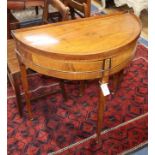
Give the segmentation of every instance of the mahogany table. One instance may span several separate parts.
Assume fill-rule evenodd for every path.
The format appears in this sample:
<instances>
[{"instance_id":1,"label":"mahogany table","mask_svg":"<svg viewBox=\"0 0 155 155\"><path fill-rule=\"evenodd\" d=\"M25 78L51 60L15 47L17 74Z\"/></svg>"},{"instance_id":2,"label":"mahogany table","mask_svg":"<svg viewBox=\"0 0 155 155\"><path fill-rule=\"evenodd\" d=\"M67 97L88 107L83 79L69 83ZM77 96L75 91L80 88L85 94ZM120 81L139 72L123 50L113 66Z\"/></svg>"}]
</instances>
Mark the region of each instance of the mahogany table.
<instances>
[{"instance_id":1,"label":"mahogany table","mask_svg":"<svg viewBox=\"0 0 155 155\"><path fill-rule=\"evenodd\" d=\"M99 79L99 84L101 87L100 96L98 106L97 133L97 137L98 143L100 140L100 135L103 123L103 119L104 107L106 100L106 98L109 93L107 84L110 75L118 72L127 66L133 58L135 54L136 44L140 34L141 30L141 24L138 18L134 14L128 13L120 13L116 14L103 16L92 17L71 21L69 21L30 28L15 30L13 32L13 36L16 42L16 51L20 65L22 83L25 94L26 102L29 114L32 117L29 95L28 90L28 84L26 70L25 66L26 66L42 74L63 79L74 80L78 80Z\"/></svg>"}]
</instances>

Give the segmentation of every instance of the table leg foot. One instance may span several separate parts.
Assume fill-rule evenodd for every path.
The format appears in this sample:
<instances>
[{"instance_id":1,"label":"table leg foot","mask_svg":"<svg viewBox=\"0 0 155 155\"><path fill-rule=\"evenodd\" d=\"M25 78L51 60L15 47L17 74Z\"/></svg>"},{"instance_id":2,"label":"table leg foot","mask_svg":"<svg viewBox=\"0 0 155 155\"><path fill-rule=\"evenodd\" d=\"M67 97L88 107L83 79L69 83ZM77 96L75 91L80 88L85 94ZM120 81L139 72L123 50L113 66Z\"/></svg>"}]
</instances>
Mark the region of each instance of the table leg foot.
<instances>
[{"instance_id":1,"label":"table leg foot","mask_svg":"<svg viewBox=\"0 0 155 155\"><path fill-rule=\"evenodd\" d=\"M103 96L102 89L100 92L100 96L98 108L98 114L97 129L97 143L100 144L101 142L101 132L103 124L103 117L105 104L106 100L106 96Z\"/></svg>"}]
</instances>

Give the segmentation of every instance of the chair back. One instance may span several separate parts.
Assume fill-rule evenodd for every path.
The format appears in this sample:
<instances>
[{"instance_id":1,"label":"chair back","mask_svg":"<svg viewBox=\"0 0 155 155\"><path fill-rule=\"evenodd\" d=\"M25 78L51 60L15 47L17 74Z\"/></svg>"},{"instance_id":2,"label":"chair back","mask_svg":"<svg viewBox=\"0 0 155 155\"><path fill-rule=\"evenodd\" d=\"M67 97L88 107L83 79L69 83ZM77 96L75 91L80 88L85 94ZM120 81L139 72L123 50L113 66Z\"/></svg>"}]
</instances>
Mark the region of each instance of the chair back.
<instances>
[{"instance_id":1,"label":"chair back","mask_svg":"<svg viewBox=\"0 0 155 155\"><path fill-rule=\"evenodd\" d=\"M78 14L79 16L84 18L85 17L89 17L90 16L90 12L91 2L90 0L67 0L67 4L70 8L71 13L71 17L74 19L75 18L75 14L74 13Z\"/></svg>"}]
</instances>

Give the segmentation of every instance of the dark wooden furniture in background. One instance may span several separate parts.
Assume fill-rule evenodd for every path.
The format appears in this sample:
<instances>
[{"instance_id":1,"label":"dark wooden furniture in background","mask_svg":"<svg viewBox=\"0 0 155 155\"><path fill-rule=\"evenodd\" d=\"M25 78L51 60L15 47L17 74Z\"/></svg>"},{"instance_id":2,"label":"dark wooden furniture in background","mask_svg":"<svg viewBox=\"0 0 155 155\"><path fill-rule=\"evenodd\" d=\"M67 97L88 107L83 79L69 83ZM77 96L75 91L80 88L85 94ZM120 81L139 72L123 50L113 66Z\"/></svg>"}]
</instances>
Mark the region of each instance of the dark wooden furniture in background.
<instances>
[{"instance_id":1,"label":"dark wooden furniture in background","mask_svg":"<svg viewBox=\"0 0 155 155\"><path fill-rule=\"evenodd\" d=\"M53 24L49 24L42 26L13 31L13 35L16 42L16 51L20 65L22 84L25 92L26 104L30 107L30 102L28 85L26 69L26 66L42 74L48 75L62 79L75 80L80 80L99 79L100 86L106 86L109 80L109 76L116 73L120 71L128 65L135 55L135 51L137 43L141 30L141 24L139 20L135 15L128 13L119 13L114 15L98 16L82 19L75 20ZM100 97L98 105L97 124L97 139L100 143L100 136L103 123L103 117L106 100L107 95L105 95L105 91L101 89L100 93ZM32 113L29 107L28 110L30 117L32 117ZM39 36L39 40L37 39ZM40 41L42 42L40 45Z\"/></svg>"},{"instance_id":2,"label":"dark wooden furniture in background","mask_svg":"<svg viewBox=\"0 0 155 155\"><path fill-rule=\"evenodd\" d=\"M14 50L15 48L15 43L13 39L9 39L7 42L7 75L12 86L12 87L14 90L16 97L17 105L20 116L22 116L21 97L20 93L21 93L19 85L20 81L20 69L16 54Z\"/></svg>"},{"instance_id":3,"label":"dark wooden furniture in background","mask_svg":"<svg viewBox=\"0 0 155 155\"><path fill-rule=\"evenodd\" d=\"M69 6L71 14L71 18L74 19L75 19L75 14L79 15L81 17L90 17L91 5L91 0L64 0L64 3L68 6Z\"/></svg>"},{"instance_id":4,"label":"dark wooden furniture in background","mask_svg":"<svg viewBox=\"0 0 155 155\"><path fill-rule=\"evenodd\" d=\"M36 13L38 13L38 7L40 7L44 8L45 2L44 0L7 0L7 35L9 40L11 37L11 30L17 29L20 28L20 22L12 15L11 10L21 10L25 9L29 7L35 7L36 9ZM44 14L43 15L44 17Z\"/></svg>"},{"instance_id":5,"label":"dark wooden furniture in background","mask_svg":"<svg viewBox=\"0 0 155 155\"><path fill-rule=\"evenodd\" d=\"M9 80L14 90L16 97L17 105L20 116L22 116L22 104L21 97L20 93L21 93L19 86L20 80L20 70L19 65L16 54L15 53L15 43L13 39L10 38L12 38L11 34L11 30L17 29L20 28L20 22L12 15L11 10L22 10L27 8L28 7L40 7L38 6L44 7L44 0L7 0L7 39L8 37L7 46L7 72ZM38 8L35 9L38 11ZM38 13L37 11L36 13Z\"/></svg>"},{"instance_id":6,"label":"dark wooden furniture in background","mask_svg":"<svg viewBox=\"0 0 155 155\"><path fill-rule=\"evenodd\" d=\"M52 23L50 22L54 23L60 21L62 21L62 19L61 15L58 11L50 13L49 11L49 7L50 3L49 4L48 0L44 0L45 4L44 2L45 6L44 7L43 19L43 23L45 24Z\"/></svg>"}]
</instances>

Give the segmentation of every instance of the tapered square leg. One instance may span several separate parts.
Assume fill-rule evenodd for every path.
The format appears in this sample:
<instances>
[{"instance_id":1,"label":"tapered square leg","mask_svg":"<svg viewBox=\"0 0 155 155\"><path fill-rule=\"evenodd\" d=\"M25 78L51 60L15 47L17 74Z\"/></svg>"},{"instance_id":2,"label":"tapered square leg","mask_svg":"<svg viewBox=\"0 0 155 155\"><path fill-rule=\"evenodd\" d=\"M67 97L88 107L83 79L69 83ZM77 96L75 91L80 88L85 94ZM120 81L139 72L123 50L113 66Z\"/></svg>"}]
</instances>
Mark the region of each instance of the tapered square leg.
<instances>
[{"instance_id":1,"label":"tapered square leg","mask_svg":"<svg viewBox=\"0 0 155 155\"><path fill-rule=\"evenodd\" d=\"M25 64L21 61L19 56L17 54L17 56L19 63L20 67L21 79L23 89L25 97L26 104L27 110L29 114L31 120L33 120L32 112L31 108L30 97L28 84L27 73Z\"/></svg>"},{"instance_id":2,"label":"tapered square leg","mask_svg":"<svg viewBox=\"0 0 155 155\"><path fill-rule=\"evenodd\" d=\"M97 126L97 143L101 143L101 132L103 124L103 116L105 108L106 98L107 97L103 95L102 90L100 90L100 95L98 107L98 111Z\"/></svg>"},{"instance_id":3,"label":"tapered square leg","mask_svg":"<svg viewBox=\"0 0 155 155\"><path fill-rule=\"evenodd\" d=\"M109 80L109 72L111 65L111 59L106 59L103 64L103 74L101 80L99 82L100 84L100 93L98 107L97 122L97 132L96 130L97 136L97 143L101 144L101 133L103 125L103 118L105 107L107 95L107 92L105 91L108 91L103 89L105 88L101 88L101 86L105 85L106 87L107 88L108 88L107 84Z\"/></svg>"},{"instance_id":4,"label":"tapered square leg","mask_svg":"<svg viewBox=\"0 0 155 155\"><path fill-rule=\"evenodd\" d=\"M22 101L20 91L19 79L19 77L20 79L19 74L14 74L13 76L12 74L14 86L14 90L15 92L17 105L20 117L22 117Z\"/></svg>"}]
</instances>

